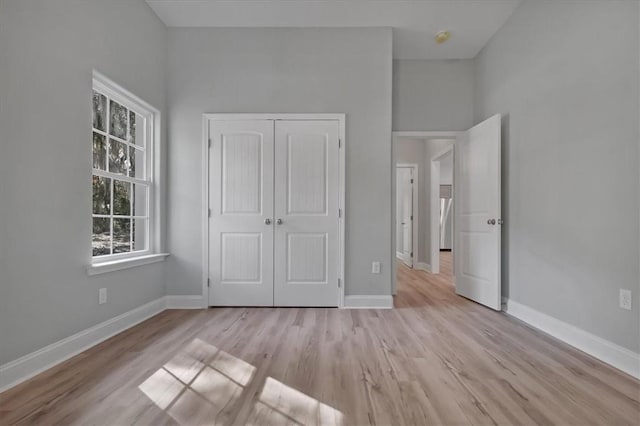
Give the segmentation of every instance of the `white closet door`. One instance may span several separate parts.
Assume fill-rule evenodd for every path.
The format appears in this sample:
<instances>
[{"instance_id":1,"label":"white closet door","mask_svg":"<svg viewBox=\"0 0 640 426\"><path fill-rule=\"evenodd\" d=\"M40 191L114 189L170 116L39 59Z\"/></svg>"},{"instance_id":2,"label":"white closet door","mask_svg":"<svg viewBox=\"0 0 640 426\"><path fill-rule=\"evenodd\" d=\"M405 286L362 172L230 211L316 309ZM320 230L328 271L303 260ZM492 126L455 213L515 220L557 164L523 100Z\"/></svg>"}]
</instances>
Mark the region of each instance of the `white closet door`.
<instances>
[{"instance_id":1,"label":"white closet door","mask_svg":"<svg viewBox=\"0 0 640 426\"><path fill-rule=\"evenodd\" d=\"M274 305L279 306L338 306L339 222L338 214L339 202L338 180L339 176L339 121L275 121L275 228Z\"/></svg>"},{"instance_id":2,"label":"white closet door","mask_svg":"<svg viewBox=\"0 0 640 426\"><path fill-rule=\"evenodd\" d=\"M273 146L274 126L273 121L259 120L233 121L210 121L209 134L211 139L209 177L209 200L211 211L209 222L209 261L210 279L209 304L213 306L273 306L273 223L268 223L273 217Z\"/></svg>"}]
</instances>

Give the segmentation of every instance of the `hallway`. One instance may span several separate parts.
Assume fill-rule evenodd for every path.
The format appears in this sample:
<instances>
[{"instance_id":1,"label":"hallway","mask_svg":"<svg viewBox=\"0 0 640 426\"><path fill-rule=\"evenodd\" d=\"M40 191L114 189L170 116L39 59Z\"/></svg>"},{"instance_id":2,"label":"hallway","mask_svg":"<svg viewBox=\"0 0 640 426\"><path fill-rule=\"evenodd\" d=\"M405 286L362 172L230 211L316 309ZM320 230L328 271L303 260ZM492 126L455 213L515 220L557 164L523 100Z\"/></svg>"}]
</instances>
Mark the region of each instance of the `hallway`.
<instances>
[{"instance_id":1,"label":"hallway","mask_svg":"<svg viewBox=\"0 0 640 426\"><path fill-rule=\"evenodd\" d=\"M467 299L456 297L453 282L453 257L452 252L440 251L440 274L433 274L416 269L409 268L399 260L396 261L397 273L397 294L394 299L394 304L395 308L422 306L429 301L436 303L439 301L449 303L457 303Z\"/></svg>"}]
</instances>

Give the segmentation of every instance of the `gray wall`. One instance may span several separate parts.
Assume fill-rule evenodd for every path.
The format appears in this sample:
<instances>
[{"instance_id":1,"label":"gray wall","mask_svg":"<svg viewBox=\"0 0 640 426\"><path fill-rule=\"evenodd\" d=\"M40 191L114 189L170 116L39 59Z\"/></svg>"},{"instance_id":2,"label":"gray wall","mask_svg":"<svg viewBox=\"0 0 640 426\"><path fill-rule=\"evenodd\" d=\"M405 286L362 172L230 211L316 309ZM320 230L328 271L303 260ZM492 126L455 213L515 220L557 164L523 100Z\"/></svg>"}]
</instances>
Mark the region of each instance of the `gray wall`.
<instances>
[{"instance_id":1,"label":"gray wall","mask_svg":"<svg viewBox=\"0 0 640 426\"><path fill-rule=\"evenodd\" d=\"M472 59L467 60L395 60L393 70L393 131L459 131L469 129L473 124L474 71Z\"/></svg>"},{"instance_id":2,"label":"gray wall","mask_svg":"<svg viewBox=\"0 0 640 426\"><path fill-rule=\"evenodd\" d=\"M454 153L450 152L440 159L440 185L453 185L453 154Z\"/></svg>"},{"instance_id":3,"label":"gray wall","mask_svg":"<svg viewBox=\"0 0 640 426\"><path fill-rule=\"evenodd\" d=\"M165 110L166 29L144 1L60 0L56 1L4 0L0 4L0 122L2 150L2 176L0 260L2 269L0 275L0 365L164 295L163 263L92 277L87 276L85 268L91 261L91 92L92 68L97 69L161 110ZM98 290L101 286L109 289L109 303L97 306Z\"/></svg>"},{"instance_id":4,"label":"gray wall","mask_svg":"<svg viewBox=\"0 0 640 426\"><path fill-rule=\"evenodd\" d=\"M476 62L476 121L498 113L504 114L503 133L503 214L505 218L503 275L504 291L509 298L637 352L640 348L640 312L638 259L639 178L638 173L639 68L638 1L525 1L479 55ZM619 288L633 289L633 311L618 309Z\"/></svg>"},{"instance_id":5,"label":"gray wall","mask_svg":"<svg viewBox=\"0 0 640 426\"><path fill-rule=\"evenodd\" d=\"M176 28L169 30L169 100L171 105L169 120L169 249L172 254L167 266L167 288L169 294L201 294L201 243L203 230L201 224L202 188L201 154L203 113L258 113L262 112L347 113L346 139L347 177L346 294L390 294L392 252L391 247L391 136L392 36L389 28L329 29L250 29ZM371 275L371 261L382 261L381 275Z\"/></svg>"}]
</instances>

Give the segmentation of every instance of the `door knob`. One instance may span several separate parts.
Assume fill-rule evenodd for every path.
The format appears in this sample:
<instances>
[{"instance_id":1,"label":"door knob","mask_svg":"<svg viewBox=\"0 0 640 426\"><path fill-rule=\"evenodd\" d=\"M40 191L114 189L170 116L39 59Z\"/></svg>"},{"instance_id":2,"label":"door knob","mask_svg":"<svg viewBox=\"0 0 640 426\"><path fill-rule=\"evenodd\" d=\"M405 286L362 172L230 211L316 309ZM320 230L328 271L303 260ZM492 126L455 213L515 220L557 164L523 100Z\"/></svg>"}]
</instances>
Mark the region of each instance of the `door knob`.
<instances>
[{"instance_id":1,"label":"door knob","mask_svg":"<svg viewBox=\"0 0 640 426\"><path fill-rule=\"evenodd\" d=\"M283 224L283 220L280 218L279 217L276 221L277 225L281 225Z\"/></svg>"},{"instance_id":2,"label":"door knob","mask_svg":"<svg viewBox=\"0 0 640 426\"><path fill-rule=\"evenodd\" d=\"M271 220L270 218L266 218L264 221L265 225L269 225L271 224Z\"/></svg>"},{"instance_id":3,"label":"door knob","mask_svg":"<svg viewBox=\"0 0 640 426\"><path fill-rule=\"evenodd\" d=\"M490 219L486 222L490 225L494 225L496 224L496 220L494 219Z\"/></svg>"}]
</instances>

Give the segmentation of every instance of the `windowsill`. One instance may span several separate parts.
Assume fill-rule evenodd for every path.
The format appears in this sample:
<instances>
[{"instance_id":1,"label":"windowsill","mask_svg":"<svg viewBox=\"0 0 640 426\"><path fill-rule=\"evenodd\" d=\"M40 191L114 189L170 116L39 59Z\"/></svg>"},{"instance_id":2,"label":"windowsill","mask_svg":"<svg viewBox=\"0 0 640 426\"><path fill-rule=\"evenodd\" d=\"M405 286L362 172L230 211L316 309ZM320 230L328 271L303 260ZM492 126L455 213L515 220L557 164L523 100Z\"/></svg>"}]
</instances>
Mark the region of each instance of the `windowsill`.
<instances>
[{"instance_id":1,"label":"windowsill","mask_svg":"<svg viewBox=\"0 0 640 426\"><path fill-rule=\"evenodd\" d=\"M87 272L90 276L126 269L140 266L164 261L169 255L169 253L161 253L159 254L153 254L130 258L108 261L98 263L94 263L88 266L87 267Z\"/></svg>"}]
</instances>

